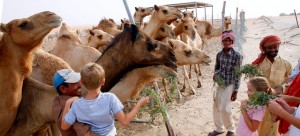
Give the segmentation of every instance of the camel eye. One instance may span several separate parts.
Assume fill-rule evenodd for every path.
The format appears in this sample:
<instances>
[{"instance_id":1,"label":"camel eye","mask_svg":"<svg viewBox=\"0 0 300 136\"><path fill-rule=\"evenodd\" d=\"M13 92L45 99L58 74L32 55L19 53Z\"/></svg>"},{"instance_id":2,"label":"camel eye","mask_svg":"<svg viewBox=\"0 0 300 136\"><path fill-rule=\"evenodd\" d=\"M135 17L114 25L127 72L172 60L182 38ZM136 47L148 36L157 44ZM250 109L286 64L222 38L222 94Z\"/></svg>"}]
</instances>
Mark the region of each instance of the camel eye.
<instances>
[{"instance_id":1,"label":"camel eye","mask_svg":"<svg viewBox=\"0 0 300 136\"><path fill-rule=\"evenodd\" d=\"M22 22L20 25L19 23L19 27L23 29L27 26L28 22L26 21Z\"/></svg>"},{"instance_id":2,"label":"camel eye","mask_svg":"<svg viewBox=\"0 0 300 136\"><path fill-rule=\"evenodd\" d=\"M166 14L169 12L166 10L162 10L163 13Z\"/></svg>"},{"instance_id":3,"label":"camel eye","mask_svg":"<svg viewBox=\"0 0 300 136\"><path fill-rule=\"evenodd\" d=\"M165 32L165 29L163 28L159 29L163 32Z\"/></svg>"},{"instance_id":4,"label":"camel eye","mask_svg":"<svg viewBox=\"0 0 300 136\"><path fill-rule=\"evenodd\" d=\"M141 12L145 12L145 9L142 9Z\"/></svg>"},{"instance_id":5,"label":"camel eye","mask_svg":"<svg viewBox=\"0 0 300 136\"><path fill-rule=\"evenodd\" d=\"M188 26L184 26L185 30L188 30Z\"/></svg>"},{"instance_id":6,"label":"camel eye","mask_svg":"<svg viewBox=\"0 0 300 136\"><path fill-rule=\"evenodd\" d=\"M182 14L184 15L185 18L187 14L186 13Z\"/></svg>"},{"instance_id":7,"label":"camel eye","mask_svg":"<svg viewBox=\"0 0 300 136\"><path fill-rule=\"evenodd\" d=\"M101 35L96 36L100 39L102 39L104 37Z\"/></svg>"}]
</instances>

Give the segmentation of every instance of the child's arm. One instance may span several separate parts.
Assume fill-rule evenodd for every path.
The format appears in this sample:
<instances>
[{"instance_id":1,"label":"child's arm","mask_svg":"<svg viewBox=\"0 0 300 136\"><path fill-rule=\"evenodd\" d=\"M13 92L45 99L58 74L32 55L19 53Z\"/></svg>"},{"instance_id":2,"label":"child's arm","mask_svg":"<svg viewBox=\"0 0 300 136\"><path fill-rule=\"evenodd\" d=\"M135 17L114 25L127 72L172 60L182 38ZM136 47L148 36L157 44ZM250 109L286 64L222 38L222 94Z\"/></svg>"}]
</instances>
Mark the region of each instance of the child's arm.
<instances>
[{"instance_id":1,"label":"child's arm","mask_svg":"<svg viewBox=\"0 0 300 136\"><path fill-rule=\"evenodd\" d=\"M300 103L300 98L298 97L296 97L288 95L280 95L280 99L281 98L287 102L295 102Z\"/></svg>"},{"instance_id":2,"label":"child's arm","mask_svg":"<svg viewBox=\"0 0 300 136\"><path fill-rule=\"evenodd\" d=\"M79 98L77 97L73 97L69 99L66 101L66 102L63 112L61 120L61 128L64 130L66 130L70 128L72 126L70 125L67 123L66 123L64 119L66 114L67 114L71 107L71 104L77 99Z\"/></svg>"},{"instance_id":3,"label":"child's arm","mask_svg":"<svg viewBox=\"0 0 300 136\"><path fill-rule=\"evenodd\" d=\"M142 97L136 105L130 112L125 115L123 111L122 110L115 115L115 116L121 124L121 125L126 126L129 124L132 119L134 119L134 118L136 115L140 107L145 104L149 102L150 97L148 96L146 97Z\"/></svg>"},{"instance_id":4,"label":"child's arm","mask_svg":"<svg viewBox=\"0 0 300 136\"><path fill-rule=\"evenodd\" d=\"M241 102L241 109L244 120L248 128L253 132L255 132L258 128L260 124L260 121L250 119L247 113L247 111L245 108L243 111L243 107L244 109L246 105L247 107L247 101L245 100Z\"/></svg>"},{"instance_id":5,"label":"child's arm","mask_svg":"<svg viewBox=\"0 0 300 136\"><path fill-rule=\"evenodd\" d=\"M300 129L300 119L294 116L286 111L275 101L269 101L268 104L268 109L273 113L279 116L283 119L287 121L299 129Z\"/></svg>"}]
</instances>

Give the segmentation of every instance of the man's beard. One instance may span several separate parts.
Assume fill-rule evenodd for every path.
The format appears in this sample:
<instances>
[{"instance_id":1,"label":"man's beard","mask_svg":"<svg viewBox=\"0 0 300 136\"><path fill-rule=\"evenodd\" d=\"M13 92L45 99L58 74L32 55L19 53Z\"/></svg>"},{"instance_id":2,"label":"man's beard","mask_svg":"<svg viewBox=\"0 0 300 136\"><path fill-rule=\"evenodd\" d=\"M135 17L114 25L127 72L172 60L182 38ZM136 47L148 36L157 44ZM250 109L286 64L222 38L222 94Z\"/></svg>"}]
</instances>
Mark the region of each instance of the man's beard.
<instances>
[{"instance_id":1,"label":"man's beard","mask_svg":"<svg viewBox=\"0 0 300 136\"><path fill-rule=\"evenodd\" d=\"M273 58L277 56L278 55L278 51L274 51L272 52L268 52L265 54L269 57Z\"/></svg>"}]
</instances>

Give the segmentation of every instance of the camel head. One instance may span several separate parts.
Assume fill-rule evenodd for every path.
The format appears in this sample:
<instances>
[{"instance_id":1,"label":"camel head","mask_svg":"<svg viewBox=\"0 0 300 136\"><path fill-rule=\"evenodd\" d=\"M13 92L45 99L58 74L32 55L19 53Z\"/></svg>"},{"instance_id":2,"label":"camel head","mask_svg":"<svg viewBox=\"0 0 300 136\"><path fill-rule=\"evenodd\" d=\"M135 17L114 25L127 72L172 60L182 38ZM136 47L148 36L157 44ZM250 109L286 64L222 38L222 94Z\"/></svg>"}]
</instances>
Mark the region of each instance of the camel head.
<instances>
[{"instance_id":1,"label":"camel head","mask_svg":"<svg viewBox=\"0 0 300 136\"><path fill-rule=\"evenodd\" d=\"M155 38L155 39L160 41L165 38L168 37L175 39L176 38L175 33L172 28L172 27L166 24L162 25L159 29L157 36L157 38Z\"/></svg>"},{"instance_id":2,"label":"camel head","mask_svg":"<svg viewBox=\"0 0 300 136\"><path fill-rule=\"evenodd\" d=\"M117 25L113 19L105 19L105 18L101 20L98 25L97 28L102 30L114 36L119 35L117 34L121 33L121 30L119 30Z\"/></svg>"},{"instance_id":3,"label":"camel head","mask_svg":"<svg viewBox=\"0 0 300 136\"><path fill-rule=\"evenodd\" d=\"M122 19L121 20L121 24L119 29L122 30L124 29L125 24L126 24L130 25L131 23L129 19L124 18Z\"/></svg>"},{"instance_id":4,"label":"camel head","mask_svg":"<svg viewBox=\"0 0 300 136\"><path fill-rule=\"evenodd\" d=\"M193 40L196 38L196 34L195 23L193 19L189 18L184 18L180 21L181 23L179 25L174 28L174 32L175 30L176 35L178 35L178 33L185 33L187 36Z\"/></svg>"},{"instance_id":5,"label":"camel head","mask_svg":"<svg viewBox=\"0 0 300 136\"><path fill-rule=\"evenodd\" d=\"M186 18L187 17L194 18L194 12L192 11L184 11L183 13L183 17Z\"/></svg>"},{"instance_id":6,"label":"camel head","mask_svg":"<svg viewBox=\"0 0 300 136\"><path fill-rule=\"evenodd\" d=\"M76 42L80 44L82 44L82 43L76 32L77 31L72 30L66 23L62 23L62 25L59 31L58 38L59 39L64 38L69 39Z\"/></svg>"},{"instance_id":7,"label":"camel head","mask_svg":"<svg viewBox=\"0 0 300 136\"><path fill-rule=\"evenodd\" d=\"M157 16L155 17L159 19L158 21L164 22L170 24L174 21L178 19L181 19L183 16L182 12L178 9L174 7L162 6L160 6L154 5L154 10L155 8L154 14L153 12L152 16Z\"/></svg>"},{"instance_id":8,"label":"camel head","mask_svg":"<svg viewBox=\"0 0 300 136\"><path fill-rule=\"evenodd\" d=\"M99 47L109 45L112 41L114 37L114 36L111 35L99 29L94 29L96 30L91 30L89 31L90 35L88 39L88 42L92 42L95 43L96 47L94 48L98 49Z\"/></svg>"},{"instance_id":9,"label":"camel head","mask_svg":"<svg viewBox=\"0 0 300 136\"><path fill-rule=\"evenodd\" d=\"M177 61L177 65L181 65L196 64L203 64L210 65L208 64L212 61L210 57L203 51L197 48L189 46L185 43L180 40L176 39L169 39L169 43L171 47L172 45L173 50L174 50Z\"/></svg>"},{"instance_id":10,"label":"camel head","mask_svg":"<svg viewBox=\"0 0 300 136\"><path fill-rule=\"evenodd\" d=\"M134 25L128 26L130 25L125 25L125 31L130 32L131 30L131 36L132 44L133 44L130 49L135 53L133 54L128 54L131 59L137 64L148 66L149 65L164 65L173 68L177 68L175 55L172 48L169 45L159 41L151 39L147 34L141 31Z\"/></svg>"},{"instance_id":11,"label":"camel head","mask_svg":"<svg viewBox=\"0 0 300 136\"><path fill-rule=\"evenodd\" d=\"M145 17L149 15L151 15L151 14L153 11L153 9L151 8L135 7L135 11L134 16L135 19L140 19Z\"/></svg>"},{"instance_id":12,"label":"camel head","mask_svg":"<svg viewBox=\"0 0 300 136\"><path fill-rule=\"evenodd\" d=\"M28 49L29 51L31 50L40 44L43 40L43 39L52 29L60 26L62 20L63 19L55 14L55 13L47 11L45 11L33 15L27 18L13 20L7 24L5 24L1 23L1 25L0 29L4 34L9 36L12 43L22 46L26 46L27 47L22 47Z\"/></svg>"},{"instance_id":13,"label":"camel head","mask_svg":"<svg viewBox=\"0 0 300 136\"><path fill-rule=\"evenodd\" d=\"M224 16L224 24L231 24L231 17L230 16L226 16L225 18Z\"/></svg>"}]
</instances>

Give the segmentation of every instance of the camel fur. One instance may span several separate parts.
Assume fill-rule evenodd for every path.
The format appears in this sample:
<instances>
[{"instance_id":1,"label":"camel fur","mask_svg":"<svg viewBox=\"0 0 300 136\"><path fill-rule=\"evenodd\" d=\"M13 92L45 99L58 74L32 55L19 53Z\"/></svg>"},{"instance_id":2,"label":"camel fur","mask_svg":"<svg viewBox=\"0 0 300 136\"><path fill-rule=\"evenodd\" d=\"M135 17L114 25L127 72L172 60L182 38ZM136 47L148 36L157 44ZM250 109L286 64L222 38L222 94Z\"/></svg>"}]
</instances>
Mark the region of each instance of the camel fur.
<instances>
[{"instance_id":1,"label":"camel fur","mask_svg":"<svg viewBox=\"0 0 300 136\"><path fill-rule=\"evenodd\" d=\"M18 107L20 103L22 98L21 93L24 78L29 75L32 69L31 65L33 57L32 55L32 51L39 47L43 40L46 35L54 28L58 27L61 23L61 17L60 17L53 13L48 11L46 11L31 16L27 18L13 20L7 24L1 24L1 30L4 34L0 42L0 81L2 85L0 89L0 122L5 125L0 125L0 135L6 135L6 134L12 125L17 113Z\"/></svg>"},{"instance_id":2,"label":"camel fur","mask_svg":"<svg viewBox=\"0 0 300 136\"><path fill-rule=\"evenodd\" d=\"M143 23L144 17L151 15L151 14L153 11L153 9L151 8L135 7L135 10L134 17L133 17L135 22L138 27L138 28L142 29L143 27L144 21Z\"/></svg>"},{"instance_id":3,"label":"camel fur","mask_svg":"<svg viewBox=\"0 0 300 136\"><path fill-rule=\"evenodd\" d=\"M115 22L111 19L105 19L105 18L101 20L100 21L97 27L97 28L102 30L109 34L114 35L112 36L116 36L122 32L123 31L119 30Z\"/></svg>"},{"instance_id":4,"label":"camel fur","mask_svg":"<svg viewBox=\"0 0 300 136\"><path fill-rule=\"evenodd\" d=\"M112 35L105 32L99 29L93 29L95 30L91 30L89 31L90 35L87 38L87 42L86 46L94 47L95 48L101 52L102 53L107 46L108 45L111 43L114 37L113 35L112 37Z\"/></svg>"},{"instance_id":5,"label":"camel fur","mask_svg":"<svg viewBox=\"0 0 300 136\"><path fill-rule=\"evenodd\" d=\"M82 45L78 36L74 33L72 33L72 30L64 23L61 27L59 33L59 37L55 47L54 48L50 53L57 56L61 58L69 64L74 71L79 72L84 65L90 62L95 62L101 55L101 53L96 49L92 47Z\"/></svg>"},{"instance_id":6,"label":"camel fur","mask_svg":"<svg viewBox=\"0 0 300 136\"><path fill-rule=\"evenodd\" d=\"M170 24L174 21L178 19L182 18L183 15L182 15L181 11L176 8L172 7L164 6L160 6L154 5L154 11L151 15L150 19L147 24L143 29L143 31L147 34L152 38L155 38L161 26L165 24L165 23Z\"/></svg>"}]
</instances>

